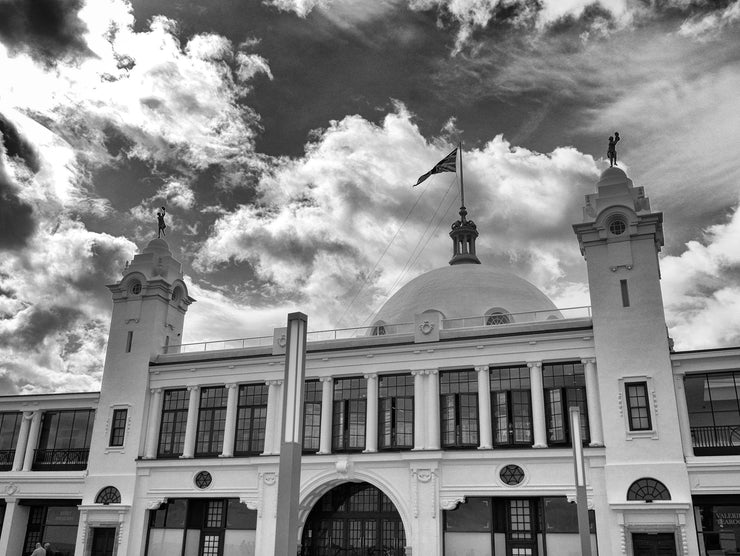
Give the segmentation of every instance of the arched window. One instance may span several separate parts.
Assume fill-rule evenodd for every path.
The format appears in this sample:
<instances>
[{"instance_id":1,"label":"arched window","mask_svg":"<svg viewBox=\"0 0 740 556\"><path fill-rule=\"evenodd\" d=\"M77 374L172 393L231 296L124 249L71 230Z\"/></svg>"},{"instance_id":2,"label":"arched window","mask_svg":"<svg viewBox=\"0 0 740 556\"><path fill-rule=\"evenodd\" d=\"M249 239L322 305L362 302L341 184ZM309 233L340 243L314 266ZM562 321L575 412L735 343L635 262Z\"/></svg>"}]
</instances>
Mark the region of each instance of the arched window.
<instances>
[{"instance_id":1,"label":"arched window","mask_svg":"<svg viewBox=\"0 0 740 556\"><path fill-rule=\"evenodd\" d=\"M372 334L374 336L386 335L386 331L385 324L382 320L378 321L373 325Z\"/></svg>"},{"instance_id":2,"label":"arched window","mask_svg":"<svg viewBox=\"0 0 740 556\"><path fill-rule=\"evenodd\" d=\"M95 502L96 503L107 505L112 503L117 504L121 503L121 497L120 493L116 487L111 486L107 486L100 491L96 497Z\"/></svg>"},{"instance_id":3,"label":"arched window","mask_svg":"<svg viewBox=\"0 0 740 556\"><path fill-rule=\"evenodd\" d=\"M486 326L493 326L497 325L508 324L512 322L511 316L505 309L498 308L488 310L485 314L485 322Z\"/></svg>"},{"instance_id":4,"label":"arched window","mask_svg":"<svg viewBox=\"0 0 740 556\"><path fill-rule=\"evenodd\" d=\"M628 489L627 496L627 501L645 501L647 504L656 500L671 500L670 492L664 484L657 480L652 478L641 478L634 482Z\"/></svg>"}]
</instances>

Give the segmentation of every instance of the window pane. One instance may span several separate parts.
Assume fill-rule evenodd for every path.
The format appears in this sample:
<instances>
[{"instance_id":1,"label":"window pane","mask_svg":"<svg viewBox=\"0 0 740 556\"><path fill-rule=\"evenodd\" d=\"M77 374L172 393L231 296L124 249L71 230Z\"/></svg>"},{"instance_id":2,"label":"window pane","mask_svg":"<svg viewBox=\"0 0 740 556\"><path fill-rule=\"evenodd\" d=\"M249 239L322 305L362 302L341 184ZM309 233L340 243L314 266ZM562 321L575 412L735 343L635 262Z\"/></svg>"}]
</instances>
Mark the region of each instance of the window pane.
<instances>
[{"instance_id":1,"label":"window pane","mask_svg":"<svg viewBox=\"0 0 740 556\"><path fill-rule=\"evenodd\" d=\"M264 452L264 444L267 410L268 388L267 384L248 384L239 387L235 441L234 451L236 455L256 455Z\"/></svg>"}]
</instances>

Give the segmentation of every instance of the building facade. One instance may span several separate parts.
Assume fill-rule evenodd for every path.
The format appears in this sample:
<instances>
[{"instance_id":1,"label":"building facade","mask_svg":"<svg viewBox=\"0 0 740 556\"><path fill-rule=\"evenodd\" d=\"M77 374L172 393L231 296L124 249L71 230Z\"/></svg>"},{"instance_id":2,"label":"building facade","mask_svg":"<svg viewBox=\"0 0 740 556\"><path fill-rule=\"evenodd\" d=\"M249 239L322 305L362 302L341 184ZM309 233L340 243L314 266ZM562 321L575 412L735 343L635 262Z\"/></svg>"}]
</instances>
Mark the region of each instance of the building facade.
<instances>
[{"instance_id":1,"label":"building facade","mask_svg":"<svg viewBox=\"0 0 740 556\"><path fill-rule=\"evenodd\" d=\"M583 221L573 227L588 269L591 308L559 309L537 288L511 273L479 264L475 250L476 227L463 208L452 228L453 255L450 265L415 278L389 299L368 328L308 333L298 539L302 555L580 555L569 409L579 408L593 555L740 555L740 347L686 352L673 352L667 333L660 287L659 252L663 242L662 213L652 212L646 193L617 168L609 168L586 198ZM161 555L224 556L273 554L275 532L286 329L258 338L184 346L180 340L191 296L165 241L156 239L137 255L111 289L113 313L100 393L0 397L0 555L28 556L37 542L50 542L54 553L66 556Z\"/></svg>"}]
</instances>

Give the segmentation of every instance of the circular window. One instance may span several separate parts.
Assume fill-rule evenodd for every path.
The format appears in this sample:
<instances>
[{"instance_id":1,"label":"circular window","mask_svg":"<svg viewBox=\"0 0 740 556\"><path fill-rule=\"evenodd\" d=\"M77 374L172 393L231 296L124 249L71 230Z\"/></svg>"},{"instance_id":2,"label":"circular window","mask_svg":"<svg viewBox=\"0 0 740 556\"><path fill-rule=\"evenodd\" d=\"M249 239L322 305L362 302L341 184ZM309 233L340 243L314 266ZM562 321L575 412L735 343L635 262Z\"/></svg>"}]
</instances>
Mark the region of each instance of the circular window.
<instances>
[{"instance_id":1,"label":"circular window","mask_svg":"<svg viewBox=\"0 0 740 556\"><path fill-rule=\"evenodd\" d=\"M523 469L517 465L510 464L504 467L500 472L500 478L502 482L508 485L512 486L520 484L523 480L525 475Z\"/></svg>"},{"instance_id":2,"label":"circular window","mask_svg":"<svg viewBox=\"0 0 740 556\"><path fill-rule=\"evenodd\" d=\"M179 300L180 298L180 290L181 289L177 288L173 290L171 294L171 300L175 302Z\"/></svg>"},{"instance_id":3,"label":"circular window","mask_svg":"<svg viewBox=\"0 0 740 556\"><path fill-rule=\"evenodd\" d=\"M130 290L133 295L137 295L141 293L142 289L142 285L138 282L134 282L132 285Z\"/></svg>"},{"instance_id":4,"label":"circular window","mask_svg":"<svg viewBox=\"0 0 740 556\"><path fill-rule=\"evenodd\" d=\"M623 234L626 230L626 223L621 219L614 219L609 225L609 230L611 234L615 235L619 235Z\"/></svg>"},{"instance_id":5,"label":"circular window","mask_svg":"<svg viewBox=\"0 0 740 556\"><path fill-rule=\"evenodd\" d=\"M669 491L663 483L653 478L640 478L632 484L628 490L627 497L627 501L643 501L647 503L651 503L655 500L671 500L671 496Z\"/></svg>"},{"instance_id":6,"label":"circular window","mask_svg":"<svg viewBox=\"0 0 740 556\"><path fill-rule=\"evenodd\" d=\"M205 489L209 487L212 482L212 478L211 474L207 471L200 471L195 477L194 481L196 486L201 489Z\"/></svg>"}]
</instances>

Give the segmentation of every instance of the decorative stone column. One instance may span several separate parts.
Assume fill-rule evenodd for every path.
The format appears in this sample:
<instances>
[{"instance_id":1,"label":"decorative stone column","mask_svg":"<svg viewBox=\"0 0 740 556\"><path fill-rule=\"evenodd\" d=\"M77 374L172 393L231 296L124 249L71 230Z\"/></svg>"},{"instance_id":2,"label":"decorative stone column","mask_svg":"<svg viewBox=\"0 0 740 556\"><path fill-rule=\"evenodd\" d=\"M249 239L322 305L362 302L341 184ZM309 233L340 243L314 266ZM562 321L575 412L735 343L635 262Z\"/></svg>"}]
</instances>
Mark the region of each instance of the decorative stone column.
<instances>
[{"instance_id":1,"label":"decorative stone column","mask_svg":"<svg viewBox=\"0 0 740 556\"><path fill-rule=\"evenodd\" d=\"M594 357L581 360L585 367L585 380L588 416L590 439L590 447L604 446L602 421L600 410L600 405L599 388L595 361Z\"/></svg>"},{"instance_id":2,"label":"decorative stone column","mask_svg":"<svg viewBox=\"0 0 740 556\"><path fill-rule=\"evenodd\" d=\"M21 424L15 450L14 459L12 467L12 471L21 471L23 467L31 422L34 412L26 411L23 412Z\"/></svg>"},{"instance_id":3,"label":"decorative stone column","mask_svg":"<svg viewBox=\"0 0 740 556\"><path fill-rule=\"evenodd\" d=\"M33 412L23 463L23 471L31 471L34 459L35 451L38 445L42 414L43 413L39 410Z\"/></svg>"},{"instance_id":4,"label":"decorative stone column","mask_svg":"<svg viewBox=\"0 0 740 556\"><path fill-rule=\"evenodd\" d=\"M145 449L144 459L154 459L157 455L158 440L161 422L162 398L162 388L154 388L150 390L151 394L149 414L147 426L147 435Z\"/></svg>"},{"instance_id":5,"label":"decorative stone column","mask_svg":"<svg viewBox=\"0 0 740 556\"><path fill-rule=\"evenodd\" d=\"M200 386L188 386L189 396L189 401L186 426L186 431L185 435L183 453L180 457L186 459L194 457L196 433L197 433L197 425L199 409Z\"/></svg>"},{"instance_id":6,"label":"decorative stone column","mask_svg":"<svg viewBox=\"0 0 740 556\"><path fill-rule=\"evenodd\" d=\"M478 383L479 428L480 438L479 449L489 449L493 448L492 437L491 403L490 380L489 366L475 367L477 373Z\"/></svg>"},{"instance_id":7,"label":"decorative stone column","mask_svg":"<svg viewBox=\"0 0 740 556\"><path fill-rule=\"evenodd\" d=\"M319 454L330 454L332 445L333 388L333 377L322 377L319 379L322 384L322 397L321 414L320 437L320 447Z\"/></svg>"},{"instance_id":8,"label":"decorative stone column","mask_svg":"<svg viewBox=\"0 0 740 556\"><path fill-rule=\"evenodd\" d=\"M439 382L439 372L436 370L426 370L428 377L428 387L427 392L428 396L427 407L428 407L427 420L428 427L427 448L431 450L440 450L440 405Z\"/></svg>"},{"instance_id":9,"label":"decorative stone column","mask_svg":"<svg viewBox=\"0 0 740 556\"><path fill-rule=\"evenodd\" d=\"M679 374L674 374L674 387L677 404L679 428L682 442L683 453L685 457L694 457L693 446L693 441L691 435L691 430L686 397L684 380L685 376L684 372Z\"/></svg>"},{"instance_id":10,"label":"decorative stone column","mask_svg":"<svg viewBox=\"0 0 740 556\"><path fill-rule=\"evenodd\" d=\"M527 365L530 370L530 379L532 403L533 432L534 434L534 448L547 448L546 424L542 372L542 361L538 362L528 362Z\"/></svg>"},{"instance_id":11,"label":"decorative stone column","mask_svg":"<svg viewBox=\"0 0 740 556\"><path fill-rule=\"evenodd\" d=\"M227 392L227 406L225 420L224 436L221 457L233 457L235 441L236 423L238 396L238 389L237 384L231 383L225 385Z\"/></svg>"},{"instance_id":12,"label":"decorative stone column","mask_svg":"<svg viewBox=\"0 0 740 556\"><path fill-rule=\"evenodd\" d=\"M281 432L281 419L282 415L281 408L281 390L282 380L268 380L265 382L268 387L267 416L266 421L263 455L272 455L280 453Z\"/></svg>"},{"instance_id":13,"label":"decorative stone column","mask_svg":"<svg viewBox=\"0 0 740 556\"><path fill-rule=\"evenodd\" d=\"M426 431L425 424L427 417L424 411L426 407L425 401L426 397L424 375L425 377L425 371L412 371L411 373L414 378L414 446L413 450L422 450L426 448L425 435Z\"/></svg>"},{"instance_id":14,"label":"decorative stone column","mask_svg":"<svg viewBox=\"0 0 740 556\"><path fill-rule=\"evenodd\" d=\"M365 448L364 452L377 452L378 442L378 378L377 374L366 374L365 376L367 383L366 431Z\"/></svg>"}]
</instances>

